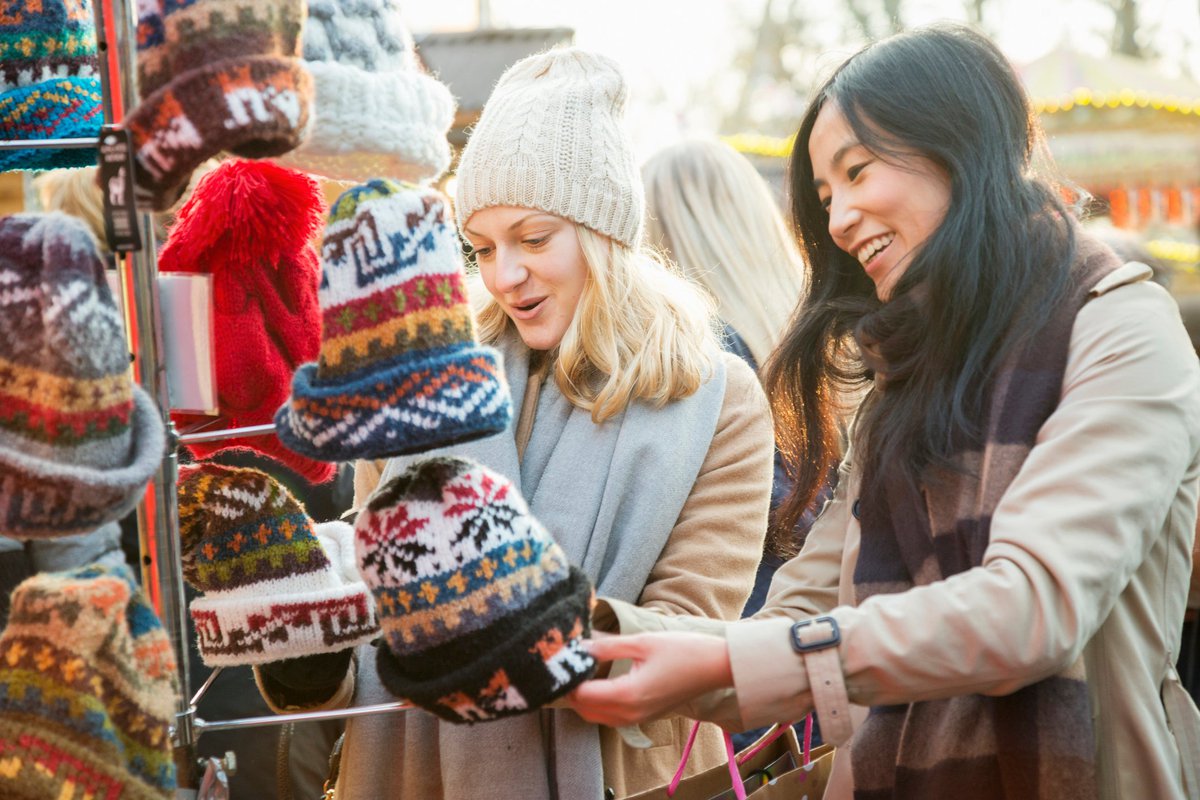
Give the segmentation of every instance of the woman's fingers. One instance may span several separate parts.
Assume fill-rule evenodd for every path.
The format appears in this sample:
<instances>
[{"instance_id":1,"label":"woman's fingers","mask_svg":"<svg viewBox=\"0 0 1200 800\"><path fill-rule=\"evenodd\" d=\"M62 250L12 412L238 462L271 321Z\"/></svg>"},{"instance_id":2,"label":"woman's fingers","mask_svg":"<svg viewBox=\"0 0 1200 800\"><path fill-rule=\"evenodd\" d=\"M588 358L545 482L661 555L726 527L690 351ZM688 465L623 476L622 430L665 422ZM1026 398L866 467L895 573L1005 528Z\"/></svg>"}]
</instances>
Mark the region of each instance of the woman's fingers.
<instances>
[{"instance_id":1,"label":"woman's fingers","mask_svg":"<svg viewBox=\"0 0 1200 800\"><path fill-rule=\"evenodd\" d=\"M624 636L593 632L593 638L583 642L586 650L595 658L600 661L613 661L619 659L632 659L636 660L642 658L644 650L641 645L642 634Z\"/></svg>"}]
</instances>

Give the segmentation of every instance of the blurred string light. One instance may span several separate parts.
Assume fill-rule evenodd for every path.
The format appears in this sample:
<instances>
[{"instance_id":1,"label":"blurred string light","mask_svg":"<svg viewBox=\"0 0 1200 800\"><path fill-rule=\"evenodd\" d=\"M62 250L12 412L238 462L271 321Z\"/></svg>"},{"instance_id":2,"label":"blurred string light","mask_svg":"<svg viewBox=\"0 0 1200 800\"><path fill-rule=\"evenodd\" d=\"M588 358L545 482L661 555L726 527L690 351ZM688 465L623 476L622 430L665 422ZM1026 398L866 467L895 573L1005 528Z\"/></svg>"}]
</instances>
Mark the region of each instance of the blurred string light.
<instances>
[{"instance_id":1,"label":"blurred string light","mask_svg":"<svg viewBox=\"0 0 1200 800\"><path fill-rule=\"evenodd\" d=\"M1078 87L1069 94L1057 97L1036 97L1032 101L1035 112L1041 114L1052 114L1070 111L1075 108L1115 109L1137 107L1188 115L1200 115L1200 98L1188 98L1177 95L1146 92L1127 88L1110 92L1096 92L1084 87Z\"/></svg>"}]
</instances>

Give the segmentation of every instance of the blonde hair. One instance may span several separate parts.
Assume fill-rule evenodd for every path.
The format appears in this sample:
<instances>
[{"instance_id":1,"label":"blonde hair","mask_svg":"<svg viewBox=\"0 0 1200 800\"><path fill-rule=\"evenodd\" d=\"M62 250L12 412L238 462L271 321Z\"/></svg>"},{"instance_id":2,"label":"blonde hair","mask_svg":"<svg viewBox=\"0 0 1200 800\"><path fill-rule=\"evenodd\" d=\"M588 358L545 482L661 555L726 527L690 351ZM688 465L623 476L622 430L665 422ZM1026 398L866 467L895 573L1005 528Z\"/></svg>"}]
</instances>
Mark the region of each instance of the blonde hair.
<instances>
[{"instance_id":1,"label":"blonde hair","mask_svg":"<svg viewBox=\"0 0 1200 800\"><path fill-rule=\"evenodd\" d=\"M590 411L593 422L599 423L622 412L636 398L657 407L693 394L710 375L718 348L712 303L702 292L647 251L641 253L577 223L575 227L589 275L574 316L558 346L553 376L559 389L574 406ZM476 275L471 290L480 341L494 344L512 323Z\"/></svg>"},{"instance_id":2,"label":"blonde hair","mask_svg":"<svg viewBox=\"0 0 1200 800\"><path fill-rule=\"evenodd\" d=\"M719 315L743 337L760 366L778 342L804 290L804 265L798 249L785 224L769 188L748 160L721 141L690 140L665 148L649 159L642 168L647 200L647 239L680 265L685 275L705 287L717 300Z\"/></svg>"},{"instance_id":3,"label":"blonde hair","mask_svg":"<svg viewBox=\"0 0 1200 800\"><path fill-rule=\"evenodd\" d=\"M100 188L96 183L97 168L93 166L76 169L67 169L48 171L34 178L33 182L37 192L40 207L46 211L59 211L82 219L93 233L103 251L107 252L107 241L105 229L103 202Z\"/></svg>"}]
</instances>

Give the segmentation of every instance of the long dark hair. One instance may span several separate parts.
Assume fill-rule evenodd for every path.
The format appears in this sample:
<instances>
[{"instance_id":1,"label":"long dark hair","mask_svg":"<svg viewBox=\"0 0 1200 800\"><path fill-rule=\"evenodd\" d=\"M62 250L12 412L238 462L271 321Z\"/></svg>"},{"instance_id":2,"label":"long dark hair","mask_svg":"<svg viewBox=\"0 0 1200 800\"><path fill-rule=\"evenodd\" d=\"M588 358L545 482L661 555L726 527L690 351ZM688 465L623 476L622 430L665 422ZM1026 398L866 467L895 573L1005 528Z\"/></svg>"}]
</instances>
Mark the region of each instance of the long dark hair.
<instances>
[{"instance_id":1,"label":"long dark hair","mask_svg":"<svg viewBox=\"0 0 1200 800\"><path fill-rule=\"evenodd\" d=\"M879 475L878 464L918 484L929 466L948 466L952 452L979 440L983 402L998 363L1057 300L1066 282L1075 244L1068 212L1053 186L1032 173L1033 154L1045 145L1025 94L1010 64L990 40L962 26L936 26L898 35L868 46L841 65L818 93L801 122L790 164L791 214L808 270L808 295L765 369L765 383L775 413L779 443L795 482L793 491L778 515L778 524L785 531L812 501L839 455L838 398L870 377L851 339L856 326L866 322L889 343L887 391L874 393L860 413L855 434L856 457L868 475ZM933 161L949 175L951 199L944 220L914 257L884 306L875 297L875 288L856 259L837 248L828 230L828 216L816 194L808 144L818 113L831 102L841 112L861 143L879 158L902 166L914 153Z\"/></svg>"}]
</instances>

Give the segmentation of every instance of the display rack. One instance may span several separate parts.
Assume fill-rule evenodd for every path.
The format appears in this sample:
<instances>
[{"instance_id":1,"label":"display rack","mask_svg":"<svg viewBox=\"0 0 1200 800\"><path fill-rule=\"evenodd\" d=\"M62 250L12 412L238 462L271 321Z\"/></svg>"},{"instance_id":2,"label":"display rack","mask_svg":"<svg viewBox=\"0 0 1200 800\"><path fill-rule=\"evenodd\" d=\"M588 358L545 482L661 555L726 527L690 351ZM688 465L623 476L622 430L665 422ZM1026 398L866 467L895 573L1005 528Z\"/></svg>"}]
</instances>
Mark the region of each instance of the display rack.
<instances>
[{"instance_id":1,"label":"display rack","mask_svg":"<svg viewBox=\"0 0 1200 800\"><path fill-rule=\"evenodd\" d=\"M326 711L294 713L209 722L197 717L196 707L222 670L216 668L194 696L190 696L189 644L176 493L179 445L275 433L273 424L178 434L170 418L170 404L157 282L157 268L153 219L145 212L136 215L142 249L127 253L115 253L134 378L155 402L167 433L163 459L136 511L143 584L168 636L177 665L181 691L171 732L179 789L191 796L197 785L194 741L203 732L278 725L291 722L326 720L388 713L413 707L404 701ZM125 98L137 98L136 6L125 0L93 0L104 125L121 126L126 110ZM30 140L0 140L0 150L99 148L100 137Z\"/></svg>"}]
</instances>

